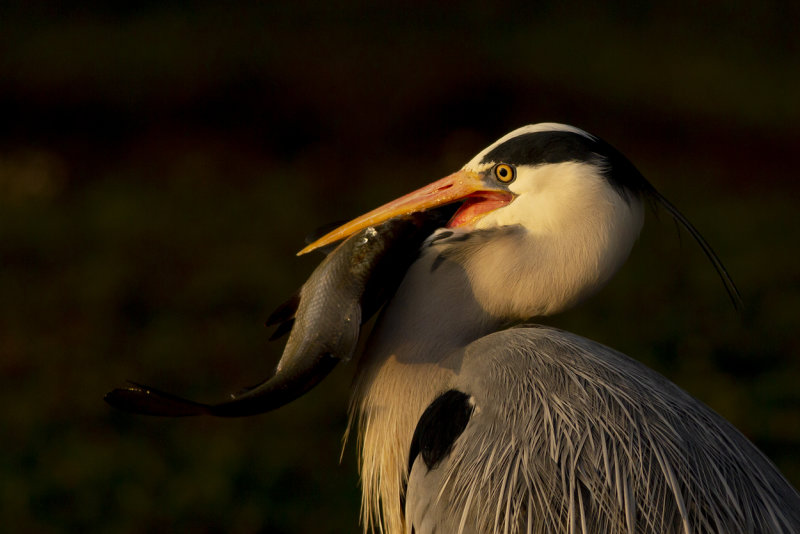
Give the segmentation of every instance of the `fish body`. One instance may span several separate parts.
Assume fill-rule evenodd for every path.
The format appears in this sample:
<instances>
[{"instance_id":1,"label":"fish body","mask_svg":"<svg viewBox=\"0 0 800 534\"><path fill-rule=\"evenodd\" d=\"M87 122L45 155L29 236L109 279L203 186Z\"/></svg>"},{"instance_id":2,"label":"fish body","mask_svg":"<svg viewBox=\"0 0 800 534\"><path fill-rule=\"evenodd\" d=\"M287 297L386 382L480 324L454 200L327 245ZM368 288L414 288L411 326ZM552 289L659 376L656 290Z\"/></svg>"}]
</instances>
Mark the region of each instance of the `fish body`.
<instances>
[{"instance_id":1,"label":"fish body","mask_svg":"<svg viewBox=\"0 0 800 534\"><path fill-rule=\"evenodd\" d=\"M291 331L283 353L273 377L225 402L214 404L206 404L192 401L136 383L112 391L104 397L108 403L122 410L139 414L169 416L211 415L225 417L247 416L270 411L286 404L304 394L318 383L342 360L350 360L357 346L361 327L394 293L425 239L437 228L446 222L447 210L433 210L396 217L378 225L365 228L340 243L317 267L295 296L277 309L268 320L267 325L278 324L277 335Z\"/></svg>"}]
</instances>

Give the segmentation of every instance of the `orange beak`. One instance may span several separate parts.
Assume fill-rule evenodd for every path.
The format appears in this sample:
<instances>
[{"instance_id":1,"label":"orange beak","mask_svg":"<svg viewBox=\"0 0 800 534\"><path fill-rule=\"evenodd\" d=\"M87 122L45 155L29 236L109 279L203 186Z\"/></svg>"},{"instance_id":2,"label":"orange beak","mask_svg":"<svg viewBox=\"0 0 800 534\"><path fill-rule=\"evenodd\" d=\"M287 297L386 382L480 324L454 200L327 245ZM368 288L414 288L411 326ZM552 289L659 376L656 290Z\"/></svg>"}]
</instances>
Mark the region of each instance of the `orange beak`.
<instances>
[{"instance_id":1,"label":"orange beak","mask_svg":"<svg viewBox=\"0 0 800 534\"><path fill-rule=\"evenodd\" d=\"M477 173L461 170L371 211L330 232L301 250L297 255L301 255L345 238L367 227L374 226L394 217L422 211L463 200L478 193L493 195L493 208L499 207L506 204L512 200L512 195L505 190L499 188L494 184L487 184L482 175Z\"/></svg>"}]
</instances>

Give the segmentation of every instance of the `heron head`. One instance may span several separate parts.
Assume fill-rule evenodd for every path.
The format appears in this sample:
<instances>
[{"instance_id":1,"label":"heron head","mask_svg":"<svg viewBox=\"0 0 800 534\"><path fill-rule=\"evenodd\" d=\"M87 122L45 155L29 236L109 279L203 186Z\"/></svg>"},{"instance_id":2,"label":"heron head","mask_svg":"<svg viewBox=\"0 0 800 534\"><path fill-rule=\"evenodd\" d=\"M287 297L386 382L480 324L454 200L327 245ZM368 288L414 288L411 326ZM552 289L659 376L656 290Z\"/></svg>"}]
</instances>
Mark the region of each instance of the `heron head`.
<instances>
[{"instance_id":1,"label":"heron head","mask_svg":"<svg viewBox=\"0 0 800 534\"><path fill-rule=\"evenodd\" d=\"M629 205L638 201L641 194L653 188L626 158L602 141L577 128L557 123L541 123L520 128L504 136L478 154L459 171L388 203L357 218L329 233L300 251L302 254L344 238L355 232L393 217L458 202L461 206L447 226L456 228L469 229L502 224L521 224L526 227L548 219L556 210L581 218L580 208L599 194L606 200L619 198ZM605 208L602 203L595 206L595 210ZM536 213L546 213L538 218Z\"/></svg>"},{"instance_id":2,"label":"heron head","mask_svg":"<svg viewBox=\"0 0 800 534\"><path fill-rule=\"evenodd\" d=\"M568 266L579 271L573 274L572 285L586 284L590 291L606 282L626 259L643 225L644 200L663 206L698 242L720 275L735 304L740 300L735 286L711 248L688 220L651 185L628 159L606 142L576 127L555 123L540 123L522 127L505 135L481 151L459 171L371 211L334 230L301 250L302 254L342 239L360 230L399 215L422 211L453 203L462 203L447 226L466 232L518 225L530 236L538 238L538 247L548 246L560 263L542 264L541 259L535 268L557 271Z\"/></svg>"}]
</instances>

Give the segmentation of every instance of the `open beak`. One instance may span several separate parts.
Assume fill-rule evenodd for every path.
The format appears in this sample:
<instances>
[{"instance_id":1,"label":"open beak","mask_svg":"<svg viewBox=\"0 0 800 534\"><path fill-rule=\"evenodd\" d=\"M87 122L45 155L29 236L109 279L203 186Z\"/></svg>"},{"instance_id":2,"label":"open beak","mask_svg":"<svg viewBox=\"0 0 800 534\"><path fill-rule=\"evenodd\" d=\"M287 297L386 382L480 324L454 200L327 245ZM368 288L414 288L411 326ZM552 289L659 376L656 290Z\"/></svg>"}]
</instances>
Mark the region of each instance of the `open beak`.
<instances>
[{"instance_id":1,"label":"open beak","mask_svg":"<svg viewBox=\"0 0 800 534\"><path fill-rule=\"evenodd\" d=\"M470 197L490 202L493 210L508 203L514 198L508 191L493 184L487 184L482 175L471 171L461 170L448 176L401 197L369 212L335 229L299 251L298 256L343 239L362 229L379 224L391 218L466 200ZM460 218L457 213L453 220Z\"/></svg>"}]
</instances>

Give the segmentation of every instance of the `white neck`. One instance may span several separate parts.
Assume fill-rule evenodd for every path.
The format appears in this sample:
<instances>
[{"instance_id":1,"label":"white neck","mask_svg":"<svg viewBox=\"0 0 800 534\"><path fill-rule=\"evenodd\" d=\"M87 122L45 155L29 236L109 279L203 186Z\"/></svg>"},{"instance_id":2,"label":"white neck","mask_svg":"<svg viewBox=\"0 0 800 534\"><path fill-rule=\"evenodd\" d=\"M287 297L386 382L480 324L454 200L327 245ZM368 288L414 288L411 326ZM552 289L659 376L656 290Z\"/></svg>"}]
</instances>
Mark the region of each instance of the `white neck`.
<instances>
[{"instance_id":1,"label":"white neck","mask_svg":"<svg viewBox=\"0 0 800 534\"><path fill-rule=\"evenodd\" d=\"M455 262L447 260L433 268L442 246L434 246L425 250L420 259L413 264L394 297L382 314L366 346L358 374L351 409L351 426L358 417L358 446L361 458L362 500L362 522L366 527L378 525L383 517L383 533L404 533L400 496L406 482L407 457L415 425L424 410L437 395L448 389L451 378L458 372L458 361L464 347L473 341L500 327L499 321L485 312L470 293L470 285L464 269Z\"/></svg>"}]
</instances>

